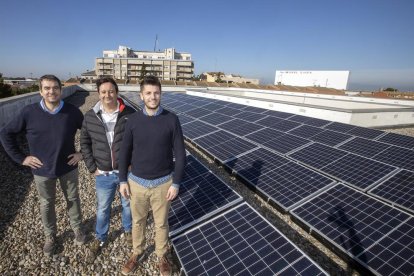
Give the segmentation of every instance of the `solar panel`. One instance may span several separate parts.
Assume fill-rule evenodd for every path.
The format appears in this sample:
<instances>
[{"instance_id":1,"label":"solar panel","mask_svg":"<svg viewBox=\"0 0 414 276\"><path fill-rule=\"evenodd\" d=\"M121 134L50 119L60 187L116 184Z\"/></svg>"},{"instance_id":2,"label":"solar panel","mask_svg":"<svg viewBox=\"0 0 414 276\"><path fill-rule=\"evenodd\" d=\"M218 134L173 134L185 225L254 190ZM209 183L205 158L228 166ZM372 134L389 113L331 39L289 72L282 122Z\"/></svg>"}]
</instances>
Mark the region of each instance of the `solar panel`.
<instances>
[{"instance_id":1,"label":"solar panel","mask_svg":"<svg viewBox=\"0 0 414 276\"><path fill-rule=\"evenodd\" d=\"M330 175L340 180L357 188L362 190L366 190L383 179L396 170L396 168L392 166L382 163L363 157L356 155L350 153L328 165L320 169L321 171Z\"/></svg>"},{"instance_id":2,"label":"solar panel","mask_svg":"<svg viewBox=\"0 0 414 276\"><path fill-rule=\"evenodd\" d=\"M208 110L203 108L196 108L187 112L186 113L186 114L196 118L199 118L206 115L211 114L211 111Z\"/></svg>"},{"instance_id":3,"label":"solar panel","mask_svg":"<svg viewBox=\"0 0 414 276\"><path fill-rule=\"evenodd\" d=\"M290 154L289 153L289 157L302 163L315 168L319 169L327 165L332 163L337 160L348 154L344 151L327 146L322 144L317 143L313 143L303 148Z\"/></svg>"},{"instance_id":4,"label":"solar panel","mask_svg":"<svg viewBox=\"0 0 414 276\"><path fill-rule=\"evenodd\" d=\"M326 129L335 131L343 133L346 133L350 131L354 128L357 127L353 125L336 122L332 122L332 123L325 126L323 127Z\"/></svg>"},{"instance_id":5,"label":"solar panel","mask_svg":"<svg viewBox=\"0 0 414 276\"><path fill-rule=\"evenodd\" d=\"M357 260L364 266L373 271L385 271L381 268L392 262L395 266L394 273L403 268L394 263L396 256L401 256L401 254L408 246L411 253L414 243L414 237L411 217L409 236L405 233L390 242L386 243L384 238L393 236L393 230L403 228L410 217L409 215L377 200L365 194L344 185L338 184L291 211L292 215L332 244L351 257ZM412 268L413 263L412 254L404 256ZM376 250L379 245L386 247L383 252ZM376 259L380 252L384 259L380 260ZM380 273L383 275L392 275L392 273ZM402 237L406 237L405 242L402 242ZM394 275L408 275L395 273ZM404 265L403 261L400 265Z\"/></svg>"},{"instance_id":6,"label":"solar panel","mask_svg":"<svg viewBox=\"0 0 414 276\"><path fill-rule=\"evenodd\" d=\"M403 168L409 170L414 171L414 150L411 150L404 148L393 146L392 146L372 157L373 159L392 165Z\"/></svg>"},{"instance_id":7,"label":"solar panel","mask_svg":"<svg viewBox=\"0 0 414 276\"><path fill-rule=\"evenodd\" d=\"M330 121L325 120L321 119L315 118L311 118L305 122L304 123L304 124L313 126L318 127L323 127L328 124L332 122Z\"/></svg>"},{"instance_id":8,"label":"solar panel","mask_svg":"<svg viewBox=\"0 0 414 276\"><path fill-rule=\"evenodd\" d=\"M195 143L202 148L206 149L219 145L237 137L237 136L234 135L222 130L218 130L220 131L215 132L199 138L195 139Z\"/></svg>"},{"instance_id":9,"label":"solar panel","mask_svg":"<svg viewBox=\"0 0 414 276\"><path fill-rule=\"evenodd\" d=\"M300 123L295 122L287 120L283 120L281 121L276 123L270 126L270 127L280 131L286 132L295 128L301 125Z\"/></svg>"},{"instance_id":10,"label":"solar panel","mask_svg":"<svg viewBox=\"0 0 414 276\"><path fill-rule=\"evenodd\" d=\"M192 169L187 175L192 175L192 177L187 178L180 186L179 196L175 200L171 202L171 206L168 221L169 219L170 236L173 236L201 221L209 218L221 211L234 205L242 201L242 198L233 190L220 179L210 171L209 171L196 175ZM202 166L200 163L195 166ZM186 172L188 170L186 166Z\"/></svg>"},{"instance_id":11,"label":"solar panel","mask_svg":"<svg viewBox=\"0 0 414 276\"><path fill-rule=\"evenodd\" d=\"M189 139L192 140L196 138L200 137L218 130L219 129L215 127L207 124L203 122L196 120L183 125L182 124L182 128L184 136Z\"/></svg>"},{"instance_id":12,"label":"solar panel","mask_svg":"<svg viewBox=\"0 0 414 276\"><path fill-rule=\"evenodd\" d=\"M185 103L184 105L180 105L175 107L175 109L177 112L181 112L186 113L186 112L196 108L194 105Z\"/></svg>"},{"instance_id":13,"label":"solar panel","mask_svg":"<svg viewBox=\"0 0 414 276\"><path fill-rule=\"evenodd\" d=\"M173 239L172 244L186 275L262 275L325 275L325 272L282 234L247 204L243 203L239 206L228 211L212 220Z\"/></svg>"},{"instance_id":14,"label":"solar panel","mask_svg":"<svg viewBox=\"0 0 414 276\"><path fill-rule=\"evenodd\" d=\"M290 119L288 120L296 122L303 123L309 120L310 118L310 117L299 115L294 115L288 118Z\"/></svg>"},{"instance_id":15,"label":"solar panel","mask_svg":"<svg viewBox=\"0 0 414 276\"><path fill-rule=\"evenodd\" d=\"M398 227L391 233L372 246L371 248L359 256L358 258L361 262L366 263L373 272L379 275L413 275L414 269L414 219L411 218Z\"/></svg>"},{"instance_id":16,"label":"solar panel","mask_svg":"<svg viewBox=\"0 0 414 276\"><path fill-rule=\"evenodd\" d=\"M262 144L276 138L277 137L284 135L284 133L270 128L264 128L260 130L246 136L245 135L246 138L258 143Z\"/></svg>"},{"instance_id":17,"label":"solar panel","mask_svg":"<svg viewBox=\"0 0 414 276\"><path fill-rule=\"evenodd\" d=\"M244 105L236 103L228 103L227 102L226 107L237 109L240 110L245 108L247 106L245 105Z\"/></svg>"},{"instance_id":18,"label":"solar panel","mask_svg":"<svg viewBox=\"0 0 414 276\"><path fill-rule=\"evenodd\" d=\"M286 135L279 136L271 140L264 143L263 142L263 146L267 147L277 152L282 154L286 154L305 145L312 142L309 141L309 140L292 135L288 134L284 134Z\"/></svg>"},{"instance_id":19,"label":"solar panel","mask_svg":"<svg viewBox=\"0 0 414 276\"><path fill-rule=\"evenodd\" d=\"M210 124L218 126L216 125L218 125L228 121L233 120L233 118L229 116L217 113L211 113L211 114L204 116L201 118L199 119Z\"/></svg>"},{"instance_id":20,"label":"solar panel","mask_svg":"<svg viewBox=\"0 0 414 276\"><path fill-rule=\"evenodd\" d=\"M207 151L214 157L222 162L224 162L229 159L233 158L241 154L251 150L255 148L257 148L257 146L246 140L241 138L236 137L221 144L208 148Z\"/></svg>"},{"instance_id":21,"label":"solar panel","mask_svg":"<svg viewBox=\"0 0 414 276\"><path fill-rule=\"evenodd\" d=\"M346 133L360 137L369 139L373 139L380 136L380 135L384 134L384 132L379 130L367 128L357 126L355 127Z\"/></svg>"},{"instance_id":22,"label":"solar panel","mask_svg":"<svg viewBox=\"0 0 414 276\"><path fill-rule=\"evenodd\" d=\"M339 146L339 148L356 154L361 155L365 157L371 157L383 151L389 147L391 146L384 143L383 143L362 138L357 137Z\"/></svg>"},{"instance_id":23,"label":"solar panel","mask_svg":"<svg viewBox=\"0 0 414 276\"><path fill-rule=\"evenodd\" d=\"M288 132L288 133L304 138L309 138L318 134L324 131L324 130L320 128L307 125L302 125Z\"/></svg>"},{"instance_id":24,"label":"solar panel","mask_svg":"<svg viewBox=\"0 0 414 276\"><path fill-rule=\"evenodd\" d=\"M223 108L223 105L222 104L214 103L209 103L211 104L204 105L203 108L208 110L213 111Z\"/></svg>"},{"instance_id":25,"label":"solar panel","mask_svg":"<svg viewBox=\"0 0 414 276\"><path fill-rule=\"evenodd\" d=\"M290 117L294 116L294 114L290 113L283 112L272 110L268 110L263 113L264 114L280 118L285 119L289 118Z\"/></svg>"},{"instance_id":26,"label":"solar panel","mask_svg":"<svg viewBox=\"0 0 414 276\"><path fill-rule=\"evenodd\" d=\"M254 122L264 118L268 116L268 115L261 114L252 112L245 111L241 111L243 112L237 114L237 116L233 116L239 119L242 119L249 122Z\"/></svg>"},{"instance_id":27,"label":"solar panel","mask_svg":"<svg viewBox=\"0 0 414 276\"><path fill-rule=\"evenodd\" d=\"M324 144L331 146L334 146L339 144L353 137L353 136L350 135L328 130L326 130L309 138L310 140Z\"/></svg>"},{"instance_id":28,"label":"solar panel","mask_svg":"<svg viewBox=\"0 0 414 276\"><path fill-rule=\"evenodd\" d=\"M276 154L263 148L259 148L255 150L247 153L243 155L238 158L231 160L224 164L233 171L237 173L241 176L248 181L254 182L259 176L284 165L290 162L287 158Z\"/></svg>"},{"instance_id":29,"label":"solar panel","mask_svg":"<svg viewBox=\"0 0 414 276\"><path fill-rule=\"evenodd\" d=\"M228 107L227 106L220 109L218 109L214 112L230 116L233 116L242 112L242 110L234 108Z\"/></svg>"},{"instance_id":30,"label":"solar panel","mask_svg":"<svg viewBox=\"0 0 414 276\"><path fill-rule=\"evenodd\" d=\"M209 169L191 155L187 155L187 162L185 168L184 176L183 177L182 182L186 182L188 180L196 177L205 173L209 172Z\"/></svg>"},{"instance_id":31,"label":"solar panel","mask_svg":"<svg viewBox=\"0 0 414 276\"><path fill-rule=\"evenodd\" d=\"M219 128L226 130L233 133L237 135L243 136L251 133L261 129L263 128L263 126L253 123L247 122L243 120L238 119L234 119L232 120L219 125Z\"/></svg>"},{"instance_id":32,"label":"solar panel","mask_svg":"<svg viewBox=\"0 0 414 276\"><path fill-rule=\"evenodd\" d=\"M399 206L414 213L414 172L409 171L405 170L401 170L389 179L383 182L369 191L369 193L373 195L381 198L391 203Z\"/></svg>"},{"instance_id":33,"label":"solar panel","mask_svg":"<svg viewBox=\"0 0 414 276\"><path fill-rule=\"evenodd\" d=\"M283 119L272 116L268 116L255 122L258 124L263 125L261 126L271 127L276 124L282 121L283 121Z\"/></svg>"},{"instance_id":34,"label":"solar panel","mask_svg":"<svg viewBox=\"0 0 414 276\"><path fill-rule=\"evenodd\" d=\"M267 111L267 109L260 108L251 106L245 106L243 109L243 111L245 111L257 113L259 114Z\"/></svg>"},{"instance_id":35,"label":"solar panel","mask_svg":"<svg viewBox=\"0 0 414 276\"><path fill-rule=\"evenodd\" d=\"M183 125L190 122L194 121L195 119L191 117L187 116L182 113L180 113L176 115L178 116L181 126L182 125Z\"/></svg>"},{"instance_id":36,"label":"solar panel","mask_svg":"<svg viewBox=\"0 0 414 276\"><path fill-rule=\"evenodd\" d=\"M390 144L407 148L411 148L414 149L414 137L404 135L393 133L387 133L387 134L379 138L378 141L384 142Z\"/></svg>"}]
</instances>

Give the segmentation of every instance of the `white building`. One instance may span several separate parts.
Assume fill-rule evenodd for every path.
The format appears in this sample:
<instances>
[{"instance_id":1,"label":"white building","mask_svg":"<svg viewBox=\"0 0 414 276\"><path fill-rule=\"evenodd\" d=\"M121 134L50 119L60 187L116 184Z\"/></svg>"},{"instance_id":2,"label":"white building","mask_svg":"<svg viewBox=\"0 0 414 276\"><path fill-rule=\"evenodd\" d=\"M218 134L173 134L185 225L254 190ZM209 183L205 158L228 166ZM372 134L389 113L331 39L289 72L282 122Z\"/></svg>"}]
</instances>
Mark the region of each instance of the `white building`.
<instances>
[{"instance_id":1,"label":"white building","mask_svg":"<svg viewBox=\"0 0 414 276\"><path fill-rule=\"evenodd\" d=\"M313 87L322 87L333 88L341 90L346 90L347 88L350 71L288 71L285 70L281 71L276 71L275 78L275 85L288 85L292 86Z\"/></svg>"},{"instance_id":2,"label":"white building","mask_svg":"<svg viewBox=\"0 0 414 276\"><path fill-rule=\"evenodd\" d=\"M144 51L134 50L125 46L119 46L118 50L104 50L102 58L96 58L95 69L97 76L110 76L117 79L127 79L136 81L142 78L144 74L149 74L157 76L162 80L168 80L187 81L192 79L194 72L194 64L189 53L179 53L173 48L168 48L163 51Z\"/></svg>"}]
</instances>

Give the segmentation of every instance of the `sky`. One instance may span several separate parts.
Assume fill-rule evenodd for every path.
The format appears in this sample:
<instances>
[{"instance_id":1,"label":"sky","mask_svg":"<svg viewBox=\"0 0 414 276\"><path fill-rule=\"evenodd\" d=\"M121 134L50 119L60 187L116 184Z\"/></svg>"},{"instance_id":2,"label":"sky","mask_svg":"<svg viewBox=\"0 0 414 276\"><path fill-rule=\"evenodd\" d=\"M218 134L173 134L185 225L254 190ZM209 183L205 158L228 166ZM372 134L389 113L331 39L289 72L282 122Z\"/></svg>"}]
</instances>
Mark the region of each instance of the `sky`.
<instances>
[{"instance_id":1,"label":"sky","mask_svg":"<svg viewBox=\"0 0 414 276\"><path fill-rule=\"evenodd\" d=\"M140 1L108 0L59 1L1 0L0 5L0 72L9 77L39 77L44 74L52 73L63 79L80 75L88 70L94 70L95 58L102 57L102 50L116 50L120 44L136 50L153 50L156 36L158 36L157 50L173 47L179 52L192 53L196 75L209 71L219 71L229 74L238 74L248 78L259 78L262 84L273 84L276 70L350 70L348 90L372 90L391 87L404 91L414 91L414 1L410 0L220 0L201 1L177 0Z\"/></svg>"}]
</instances>

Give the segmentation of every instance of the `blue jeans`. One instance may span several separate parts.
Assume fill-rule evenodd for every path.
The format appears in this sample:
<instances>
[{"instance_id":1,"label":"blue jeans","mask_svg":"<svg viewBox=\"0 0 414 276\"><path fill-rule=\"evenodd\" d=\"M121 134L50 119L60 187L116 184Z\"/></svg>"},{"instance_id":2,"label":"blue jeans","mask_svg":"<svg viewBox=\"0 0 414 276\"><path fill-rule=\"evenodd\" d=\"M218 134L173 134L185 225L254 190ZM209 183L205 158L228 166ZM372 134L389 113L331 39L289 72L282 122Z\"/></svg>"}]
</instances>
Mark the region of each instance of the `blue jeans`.
<instances>
[{"instance_id":1,"label":"blue jeans","mask_svg":"<svg viewBox=\"0 0 414 276\"><path fill-rule=\"evenodd\" d=\"M132 232L132 222L130 205L130 201L123 198L118 190L119 182L118 174L113 173L109 174L99 175L95 177L96 181L97 206L96 233L96 238L101 241L106 241L108 234L110 222L111 206L115 196L115 193L118 193L121 199L122 209L122 224L125 232Z\"/></svg>"}]
</instances>

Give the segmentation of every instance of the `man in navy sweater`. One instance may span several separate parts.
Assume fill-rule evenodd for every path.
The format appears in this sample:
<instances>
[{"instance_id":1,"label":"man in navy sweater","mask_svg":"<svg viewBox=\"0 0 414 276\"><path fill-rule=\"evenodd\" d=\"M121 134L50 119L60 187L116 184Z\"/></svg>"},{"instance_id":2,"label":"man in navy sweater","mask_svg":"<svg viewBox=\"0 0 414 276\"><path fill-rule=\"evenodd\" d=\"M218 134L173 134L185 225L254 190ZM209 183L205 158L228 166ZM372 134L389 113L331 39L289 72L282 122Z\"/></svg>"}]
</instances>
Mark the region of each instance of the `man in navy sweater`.
<instances>
[{"instance_id":1,"label":"man in navy sweater","mask_svg":"<svg viewBox=\"0 0 414 276\"><path fill-rule=\"evenodd\" d=\"M144 253L146 221L150 206L153 213L155 228L155 252L159 260L160 275L171 275L171 267L167 258L169 229L168 224L168 214L171 202L178 195L179 185L183 177L186 158L183 135L179 121L176 115L160 107L161 89L160 81L155 76L146 76L140 84L140 97L144 104L142 112L137 112L130 116L126 125L119 160L120 191L123 196L131 199L131 209L133 224L132 230L133 246L133 253L122 269L122 274L126 275L134 271L138 266L139 257ZM128 175L128 167L132 168ZM175 164L172 157L175 156Z\"/></svg>"},{"instance_id":2,"label":"man in navy sweater","mask_svg":"<svg viewBox=\"0 0 414 276\"><path fill-rule=\"evenodd\" d=\"M40 211L46 239L43 249L45 256L53 255L55 249L56 223L55 203L56 197L56 183L58 179L66 201L71 226L75 233L75 243L81 246L85 241L85 236L81 228L82 217L78 189L78 172L77 165L83 156L75 151L74 142L76 131L82 127L83 115L78 108L62 101L61 81L53 75L46 75L39 78L41 101L24 107L21 113L2 129L0 136L4 149L15 162L31 168L38 193L40 202ZM15 137L23 131L26 135L30 152L28 156L21 151Z\"/></svg>"}]
</instances>

